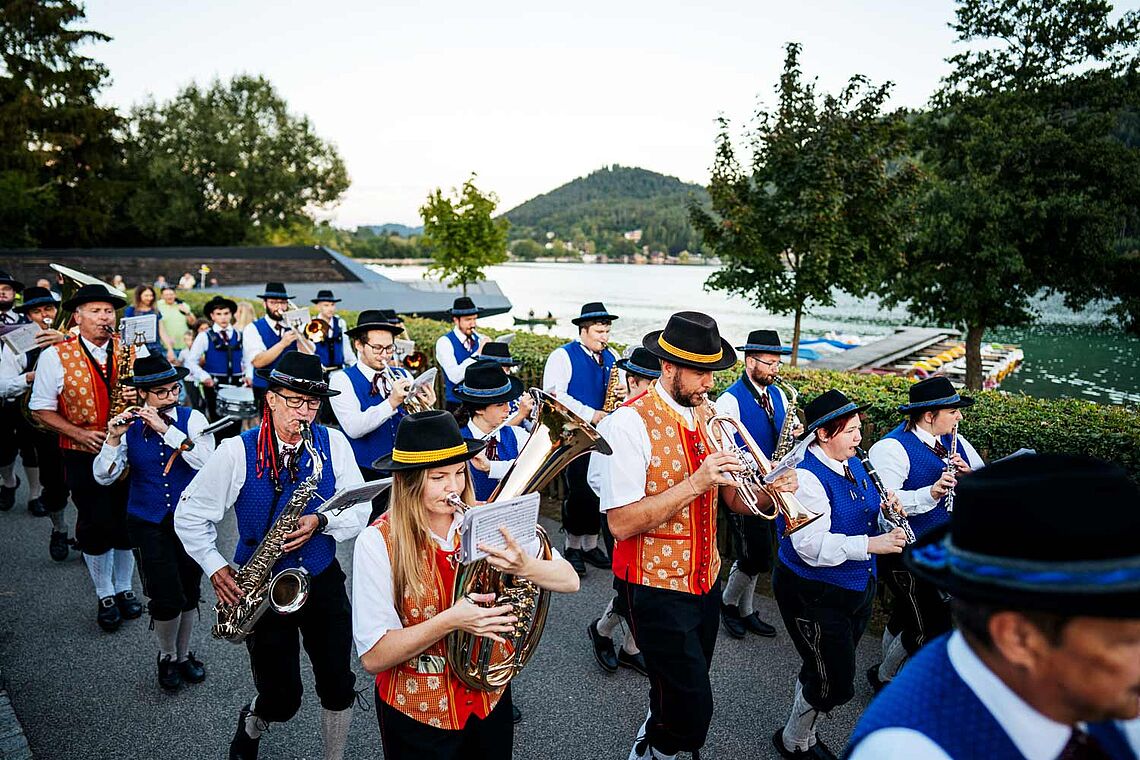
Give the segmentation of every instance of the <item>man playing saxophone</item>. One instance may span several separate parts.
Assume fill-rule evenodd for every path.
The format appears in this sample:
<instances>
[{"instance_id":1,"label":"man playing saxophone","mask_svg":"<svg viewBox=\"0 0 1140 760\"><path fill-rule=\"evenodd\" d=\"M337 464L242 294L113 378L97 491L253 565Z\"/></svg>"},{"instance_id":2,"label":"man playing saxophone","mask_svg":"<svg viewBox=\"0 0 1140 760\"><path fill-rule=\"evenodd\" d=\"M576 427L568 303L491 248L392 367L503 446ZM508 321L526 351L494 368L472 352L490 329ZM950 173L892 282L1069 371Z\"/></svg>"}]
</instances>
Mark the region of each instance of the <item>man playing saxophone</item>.
<instances>
[{"instance_id":1,"label":"man playing saxophone","mask_svg":"<svg viewBox=\"0 0 1140 760\"><path fill-rule=\"evenodd\" d=\"M348 441L341 432L313 422L323 399L337 394L326 385L318 357L291 351L272 369L260 370L267 387L262 425L223 442L183 494L175 514L175 528L188 554L201 566L210 579L220 603L234 606L249 590L236 583L234 571L216 547L217 525L231 506L236 514L239 537L234 559L239 566L247 562L299 488L306 486L315 469L312 457L302 446L301 423L310 425L312 444L322 460L315 498L306 506L295 530L286 535L273 571L299 567L309 574L309 598L298 611L288 614L265 611L245 639L257 696L241 709L229 753L230 760L250 760L257 757L259 743L268 723L288 721L300 707L302 691L299 650L300 637L309 656L322 709L321 724L325 760L342 758L352 715L355 678L351 666L351 608L345 588L345 575L335 557L336 543L354 538L364 526L370 507L361 503L339 513L317 512L321 499L327 499L337 490L363 483Z\"/></svg>"}]
</instances>

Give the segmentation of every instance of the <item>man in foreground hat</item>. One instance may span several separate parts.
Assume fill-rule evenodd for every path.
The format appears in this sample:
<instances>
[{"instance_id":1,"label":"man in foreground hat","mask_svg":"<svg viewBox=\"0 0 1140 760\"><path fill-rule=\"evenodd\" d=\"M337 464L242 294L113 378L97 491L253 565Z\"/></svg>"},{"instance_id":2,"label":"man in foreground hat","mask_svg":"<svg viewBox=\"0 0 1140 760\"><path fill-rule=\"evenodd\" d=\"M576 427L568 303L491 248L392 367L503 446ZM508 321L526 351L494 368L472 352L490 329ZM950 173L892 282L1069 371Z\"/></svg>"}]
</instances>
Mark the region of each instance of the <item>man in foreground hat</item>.
<instances>
[{"instance_id":1,"label":"man in foreground hat","mask_svg":"<svg viewBox=\"0 0 1140 760\"><path fill-rule=\"evenodd\" d=\"M342 300L335 297L332 290L322 289L311 302L317 306L318 311L317 318L329 324L328 334L315 344L316 354L327 374L333 372L355 363L356 359L346 321L336 314L337 304Z\"/></svg>"},{"instance_id":2,"label":"man in foreground hat","mask_svg":"<svg viewBox=\"0 0 1140 760\"><path fill-rule=\"evenodd\" d=\"M18 434L22 412L18 399L14 396L4 396L0 401L0 511L10 510L14 504L16 492L20 481L15 472L15 461L18 452L22 455L24 466L28 468L28 457L30 453L34 465L34 454L29 447L20 452L19 447L20 438ZM15 307L15 295L24 289L24 284L16 280L7 272L0 270L0 327L15 325L28 320Z\"/></svg>"},{"instance_id":3,"label":"man in foreground hat","mask_svg":"<svg viewBox=\"0 0 1140 760\"><path fill-rule=\"evenodd\" d=\"M743 373L717 400L718 411L740 421L767 457L771 459L779 443L779 435L789 412L789 402L783 391L775 385L781 366L781 356L791 355L791 350L782 346L778 334L771 330L752 330L745 345L736 347L745 356ZM723 626L732 637L742 639L748 632L765 637L775 637L776 631L772 625L760 619L754 608L754 595L759 574L772 570L772 522L758 516L730 514L728 521L732 531L737 558L730 571L725 587L721 609ZM797 423L793 432L799 432Z\"/></svg>"},{"instance_id":4,"label":"man in foreground hat","mask_svg":"<svg viewBox=\"0 0 1140 760\"><path fill-rule=\"evenodd\" d=\"M222 296L214 296L203 306L203 314L211 323L210 329L197 334L189 350L187 363L191 375L199 377L204 388L204 396L210 421L215 421L221 417L217 410L218 387L233 387L249 385L251 381L246 375L246 367L243 357L243 334L232 325L237 311L237 303ZM230 437L240 432L240 426L236 424L219 433L219 437Z\"/></svg>"},{"instance_id":5,"label":"man in foreground hat","mask_svg":"<svg viewBox=\"0 0 1140 760\"><path fill-rule=\"evenodd\" d=\"M579 329L579 337L553 351L546 361L543 374L543 390L553 395L570 410L587 422L596 425L608 414L603 410L607 388L617 355L608 348L611 325L619 316L610 313L601 302L591 302L582 306L580 316L571 320ZM587 478L589 458L578 458L569 464L563 473L567 487L562 507L562 526L566 534L564 557L581 576L585 576L587 563L601 569L609 569L610 559L598 545L601 522L597 495L590 489ZM620 388L620 395L624 395L626 389Z\"/></svg>"},{"instance_id":6,"label":"man in foreground hat","mask_svg":"<svg viewBox=\"0 0 1140 760\"><path fill-rule=\"evenodd\" d=\"M301 423L311 425L312 442L324 464L314 497L304 509L296 531L289 534L272 572L301 567L310 575L309 598L298 611L283 615L270 610L257 621L246 641L257 695L241 711L229 754L231 760L256 759L260 738L268 723L288 721L300 707L302 692L299 655L300 637L309 656L322 709L321 724L325 759L337 760L342 756L351 720L355 678L351 666L351 610L345 587L345 575L335 557L337 542L354 538L364 526L370 507L360 503L339 513L317 511L320 503L339 489L363 483L347 439L341 432L313 422L324 398L337 394L326 383L317 357L290 351L273 369L259 370L268 387L262 425L223 442L183 494L175 514L175 528L187 552L210 578L220 604L235 605L244 593L236 581L233 568L216 548L217 526L231 506L236 514L239 538L233 561L240 566L246 563L298 488L313 475L313 462L301 439Z\"/></svg>"},{"instance_id":7,"label":"man in foreground hat","mask_svg":"<svg viewBox=\"0 0 1140 760\"><path fill-rule=\"evenodd\" d=\"M482 311L469 297L461 296L454 300L452 308L448 311L453 323L453 329L439 338L435 346L435 358L444 375L445 393L446 410L454 412L462 402L454 396L453 390L456 385L462 382L467 367L476 360L488 338L480 335L476 331L477 320Z\"/></svg>"},{"instance_id":8,"label":"man in foreground hat","mask_svg":"<svg viewBox=\"0 0 1140 760\"><path fill-rule=\"evenodd\" d=\"M76 538L82 551L98 598L97 623L107 632L116 630L124 619L138 618L143 611L131 588L134 562L126 526L127 484L121 480L105 487L94 480L92 463L106 438L112 392L120 383L117 362L119 339L115 332L116 310L125 306L125 300L107 290L101 283L81 286L72 298L62 304L65 310L72 311L79 333L43 350L38 360L29 408L40 423L58 434L67 484L77 509Z\"/></svg>"},{"instance_id":9,"label":"man in foreground hat","mask_svg":"<svg viewBox=\"0 0 1140 760\"><path fill-rule=\"evenodd\" d=\"M852 760L1049 758L1135 759L1137 754L1115 721L1133 720L1140 712L1140 557L1135 538L1140 531L1140 491L1117 466L1081 457L1058 455L1028 455L997 463L960 482L949 527L927 535L903 555L914 575L949 593L956 631L927 644L868 708L854 730L847 751ZM1073 519L1073 506L1096 505L1086 519Z\"/></svg>"},{"instance_id":10,"label":"man in foreground hat","mask_svg":"<svg viewBox=\"0 0 1140 760\"><path fill-rule=\"evenodd\" d=\"M244 364L256 370L272 370L285 354L300 350L307 353L307 347L297 345L297 333L282 321L283 316L290 308L290 296L281 282L270 282L263 293L257 296L263 300L265 315L245 327L242 335ZM260 412L267 390L267 382L263 374L254 371L252 380L256 401Z\"/></svg>"},{"instance_id":11,"label":"man in foreground hat","mask_svg":"<svg viewBox=\"0 0 1140 760\"><path fill-rule=\"evenodd\" d=\"M895 491L915 535L919 539L949 522L950 514L947 497L958 482L958 478L984 466L982 459L957 428L963 417L962 411L975 403L972 397L959 395L947 377L937 376L913 384L909 390L909 401L898 409L907 419L871 447L868 455L888 491ZM881 663L867 671L867 679L876 692L894 677L908 659L926 644L949 630L951 626L948 605L936 589L910 574L898 556L883 557L879 563L880 576L893 597L892 613L883 633ZM953 472L947 464L956 439L957 452L953 460Z\"/></svg>"},{"instance_id":12,"label":"man in foreground hat","mask_svg":"<svg viewBox=\"0 0 1140 760\"><path fill-rule=\"evenodd\" d=\"M716 507L718 495L734 512L748 509L738 498L731 474L741 470L735 454L715 451L708 437L707 420L716 412L706 396L714 385L714 371L731 367L737 360L731 344L721 339L715 320L699 312L681 312L671 316L665 328L645 336L642 346L661 361L661 375L642 396L617 409L605 427L613 453L602 481L600 502L615 540L612 565L619 594L627 600L629 619L646 663L650 681L650 709L628 757L668 759L681 751L696 752L703 746L713 711L709 670L718 628L720 559L716 541ZM779 491L795 491L795 473L786 473L771 486ZM762 508L773 508L766 492L756 495Z\"/></svg>"}]
</instances>

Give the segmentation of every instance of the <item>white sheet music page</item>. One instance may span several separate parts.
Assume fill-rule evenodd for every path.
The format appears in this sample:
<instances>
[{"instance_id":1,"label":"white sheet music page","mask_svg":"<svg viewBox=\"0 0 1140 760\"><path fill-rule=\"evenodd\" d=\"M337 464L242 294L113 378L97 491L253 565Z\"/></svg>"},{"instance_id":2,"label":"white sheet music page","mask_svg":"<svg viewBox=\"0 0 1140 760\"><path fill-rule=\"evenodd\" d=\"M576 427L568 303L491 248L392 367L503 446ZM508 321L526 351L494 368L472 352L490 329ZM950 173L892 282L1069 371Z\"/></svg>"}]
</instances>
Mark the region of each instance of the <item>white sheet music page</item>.
<instances>
[{"instance_id":1,"label":"white sheet music page","mask_svg":"<svg viewBox=\"0 0 1140 760\"><path fill-rule=\"evenodd\" d=\"M467 564L486 557L486 553L477 548L480 543L495 548L506 548L506 542L500 531L500 526L505 526L517 543L524 545L534 540L537 534L540 495L536 492L494 503L472 507L465 513L461 529L461 563Z\"/></svg>"}]
</instances>

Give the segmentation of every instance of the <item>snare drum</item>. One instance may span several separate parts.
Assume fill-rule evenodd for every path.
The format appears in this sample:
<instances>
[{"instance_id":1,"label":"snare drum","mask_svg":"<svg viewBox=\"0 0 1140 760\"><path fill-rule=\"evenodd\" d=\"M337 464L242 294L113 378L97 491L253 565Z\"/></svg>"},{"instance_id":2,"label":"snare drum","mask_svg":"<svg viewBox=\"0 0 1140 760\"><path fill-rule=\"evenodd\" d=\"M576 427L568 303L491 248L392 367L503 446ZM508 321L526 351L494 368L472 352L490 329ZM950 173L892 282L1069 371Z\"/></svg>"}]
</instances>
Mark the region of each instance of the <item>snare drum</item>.
<instances>
[{"instance_id":1,"label":"snare drum","mask_svg":"<svg viewBox=\"0 0 1140 760\"><path fill-rule=\"evenodd\" d=\"M257 416L257 411L253 389L248 387L226 386L219 386L217 393L216 409L219 415L230 415L242 419L253 418Z\"/></svg>"}]
</instances>

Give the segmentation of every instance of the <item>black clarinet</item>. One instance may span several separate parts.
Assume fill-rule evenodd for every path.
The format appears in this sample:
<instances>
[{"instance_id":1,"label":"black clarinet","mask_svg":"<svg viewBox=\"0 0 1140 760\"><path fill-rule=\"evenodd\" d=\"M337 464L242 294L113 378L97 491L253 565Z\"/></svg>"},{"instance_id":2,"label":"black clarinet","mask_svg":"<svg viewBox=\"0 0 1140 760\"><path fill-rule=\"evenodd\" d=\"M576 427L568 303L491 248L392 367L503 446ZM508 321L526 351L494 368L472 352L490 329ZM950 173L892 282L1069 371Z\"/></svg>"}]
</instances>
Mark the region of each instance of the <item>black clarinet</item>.
<instances>
[{"instance_id":1,"label":"black clarinet","mask_svg":"<svg viewBox=\"0 0 1140 760\"><path fill-rule=\"evenodd\" d=\"M860 447L856 447L856 453L873 485L880 495L881 499L881 507L880 514L884 521L892 527L900 528L904 531L907 544L913 543L916 539L914 532L902 510L889 507L887 501L888 493L879 475L871 463L865 450Z\"/></svg>"}]
</instances>

